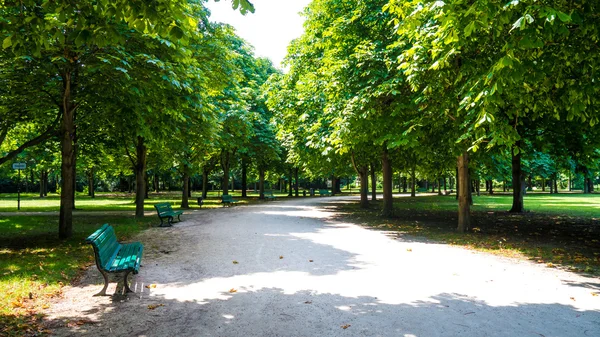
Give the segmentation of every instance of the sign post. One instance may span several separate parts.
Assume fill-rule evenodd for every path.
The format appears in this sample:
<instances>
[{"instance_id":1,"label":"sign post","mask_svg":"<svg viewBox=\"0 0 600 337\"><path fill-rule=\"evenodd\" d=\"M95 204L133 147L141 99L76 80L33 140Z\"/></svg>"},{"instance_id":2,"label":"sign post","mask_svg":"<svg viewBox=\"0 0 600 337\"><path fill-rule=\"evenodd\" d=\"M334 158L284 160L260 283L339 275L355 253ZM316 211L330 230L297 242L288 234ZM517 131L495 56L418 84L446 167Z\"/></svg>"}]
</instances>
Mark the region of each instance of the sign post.
<instances>
[{"instance_id":1,"label":"sign post","mask_svg":"<svg viewBox=\"0 0 600 337\"><path fill-rule=\"evenodd\" d=\"M26 163L13 163L12 168L18 170L18 181L17 185L18 195L18 210L20 210L20 182L21 176L20 178L20 173L22 169L26 169Z\"/></svg>"}]
</instances>

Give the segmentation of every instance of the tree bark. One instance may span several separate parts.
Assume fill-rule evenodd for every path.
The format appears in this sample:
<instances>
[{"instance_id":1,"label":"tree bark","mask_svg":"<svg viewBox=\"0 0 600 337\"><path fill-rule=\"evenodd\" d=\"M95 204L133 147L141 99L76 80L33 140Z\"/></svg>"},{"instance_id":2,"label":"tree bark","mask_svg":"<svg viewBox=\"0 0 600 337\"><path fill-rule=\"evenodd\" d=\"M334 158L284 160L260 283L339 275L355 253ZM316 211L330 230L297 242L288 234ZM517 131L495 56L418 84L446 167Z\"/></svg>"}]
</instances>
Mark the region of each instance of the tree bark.
<instances>
[{"instance_id":1,"label":"tree bark","mask_svg":"<svg viewBox=\"0 0 600 337\"><path fill-rule=\"evenodd\" d=\"M288 197L292 197L293 195L293 169L290 168L289 173L289 188Z\"/></svg>"},{"instance_id":2,"label":"tree bark","mask_svg":"<svg viewBox=\"0 0 600 337\"><path fill-rule=\"evenodd\" d=\"M46 172L45 170L41 170L40 173L40 195L39 193L40 198L43 198L44 196L45 186L45 176Z\"/></svg>"},{"instance_id":3,"label":"tree bark","mask_svg":"<svg viewBox=\"0 0 600 337\"><path fill-rule=\"evenodd\" d=\"M447 178L444 176L443 180L444 194L445 195L447 195Z\"/></svg>"},{"instance_id":4,"label":"tree bark","mask_svg":"<svg viewBox=\"0 0 600 337\"><path fill-rule=\"evenodd\" d=\"M229 183L229 177L230 165L231 155L229 151L223 151L221 154L221 164L223 171L223 178L222 187L223 191L222 194L224 195L228 195L229 193L228 187Z\"/></svg>"},{"instance_id":5,"label":"tree bark","mask_svg":"<svg viewBox=\"0 0 600 337\"><path fill-rule=\"evenodd\" d=\"M299 197L299 183L298 178L299 168L297 167L295 167L294 175L295 177L295 183L294 187L295 193L295 197Z\"/></svg>"},{"instance_id":6,"label":"tree bark","mask_svg":"<svg viewBox=\"0 0 600 337\"><path fill-rule=\"evenodd\" d=\"M76 194L77 172L76 168L77 156L78 142L76 121L77 113L76 109L73 115L73 150L72 155L73 159L72 166L73 172L72 176L73 182L73 187L71 196L73 200L72 203L72 207L74 211L76 209L75 198Z\"/></svg>"},{"instance_id":7,"label":"tree bark","mask_svg":"<svg viewBox=\"0 0 600 337\"><path fill-rule=\"evenodd\" d=\"M375 166L372 162L370 166L371 182L371 200L375 201L376 199L376 179Z\"/></svg>"},{"instance_id":8,"label":"tree bark","mask_svg":"<svg viewBox=\"0 0 600 337\"><path fill-rule=\"evenodd\" d=\"M88 173L88 194L91 198L95 198L95 181L94 173L95 175L94 168L92 165Z\"/></svg>"},{"instance_id":9,"label":"tree bark","mask_svg":"<svg viewBox=\"0 0 600 337\"><path fill-rule=\"evenodd\" d=\"M185 165L184 164L183 171L183 184L182 195L181 208L185 209L189 209L189 188L190 170L189 166Z\"/></svg>"},{"instance_id":10,"label":"tree bark","mask_svg":"<svg viewBox=\"0 0 600 337\"><path fill-rule=\"evenodd\" d=\"M461 185L460 187L459 171L459 167L457 164L456 172L455 177L456 175L456 194L455 199L457 200L459 199L460 191Z\"/></svg>"},{"instance_id":11,"label":"tree bark","mask_svg":"<svg viewBox=\"0 0 600 337\"><path fill-rule=\"evenodd\" d=\"M137 161L135 169L136 177L136 205L135 218L144 218L144 207L145 185L146 158L147 154L147 148L145 144L145 139L140 136L137 137L136 152L136 161Z\"/></svg>"},{"instance_id":12,"label":"tree bark","mask_svg":"<svg viewBox=\"0 0 600 337\"><path fill-rule=\"evenodd\" d=\"M61 151L61 190L60 201L59 224L59 238L64 239L72 236L72 221L73 199L72 195L74 188L73 170L74 160L73 154L74 112L76 107L72 99L72 94L71 90L76 88L71 88L71 77L72 73L69 71L62 75L63 85L63 102L61 108L63 113L61 123L60 133Z\"/></svg>"},{"instance_id":13,"label":"tree bark","mask_svg":"<svg viewBox=\"0 0 600 337\"><path fill-rule=\"evenodd\" d=\"M246 159L242 157L242 165L241 176L242 174L241 181L241 197L246 198L247 196L247 168L248 164Z\"/></svg>"},{"instance_id":14,"label":"tree bark","mask_svg":"<svg viewBox=\"0 0 600 337\"><path fill-rule=\"evenodd\" d=\"M478 178L476 181L475 179L476 187L475 185L476 189L477 196L480 196L480 181Z\"/></svg>"},{"instance_id":15,"label":"tree bark","mask_svg":"<svg viewBox=\"0 0 600 337\"><path fill-rule=\"evenodd\" d=\"M560 193L558 191L558 180L556 177L554 180L554 190L555 194L556 194Z\"/></svg>"},{"instance_id":16,"label":"tree bark","mask_svg":"<svg viewBox=\"0 0 600 337\"><path fill-rule=\"evenodd\" d=\"M440 196L442 195L441 188L442 187L441 178L437 178L438 191L438 195Z\"/></svg>"},{"instance_id":17,"label":"tree bark","mask_svg":"<svg viewBox=\"0 0 600 337\"><path fill-rule=\"evenodd\" d=\"M384 145L382 156L383 183L383 203L382 216L388 217L393 215L393 184L392 167L391 160L389 157L389 153L386 145Z\"/></svg>"},{"instance_id":18,"label":"tree bark","mask_svg":"<svg viewBox=\"0 0 600 337\"><path fill-rule=\"evenodd\" d=\"M158 175L155 171L154 175L153 180L154 178L154 185L155 193L159 193L160 188L159 184L159 180Z\"/></svg>"},{"instance_id":19,"label":"tree bark","mask_svg":"<svg viewBox=\"0 0 600 337\"><path fill-rule=\"evenodd\" d=\"M368 196L368 189L369 169L368 165L358 165L355 160L354 153L352 153L351 156L352 165L360 178L360 207L365 209L369 207Z\"/></svg>"},{"instance_id":20,"label":"tree bark","mask_svg":"<svg viewBox=\"0 0 600 337\"><path fill-rule=\"evenodd\" d=\"M521 142L519 140L515 145L512 150L512 174L513 196L513 200L512 207L509 211L515 213L520 213L524 211L523 197L523 193L524 175L521 166L521 151L520 146ZM519 152L515 154L515 149Z\"/></svg>"},{"instance_id":21,"label":"tree bark","mask_svg":"<svg viewBox=\"0 0 600 337\"><path fill-rule=\"evenodd\" d=\"M411 197L416 197L416 168L414 165L411 170Z\"/></svg>"},{"instance_id":22,"label":"tree bark","mask_svg":"<svg viewBox=\"0 0 600 337\"><path fill-rule=\"evenodd\" d=\"M408 185L407 181L407 177L405 176L403 176L402 179L403 180L402 183L403 187L402 185L402 193L407 193L407 185Z\"/></svg>"},{"instance_id":23,"label":"tree bark","mask_svg":"<svg viewBox=\"0 0 600 337\"><path fill-rule=\"evenodd\" d=\"M469 231L471 224L471 220L469 196L470 189L465 187L469 185L470 180L468 167L469 163L469 157L468 152L463 152L463 154L457 158L457 163L458 169L457 184L460 188L457 187L457 193L459 194L458 217L458 222L457 231L463 233Z\"/></svg>"},{"instance_id":24,"label":"tree bark","mask_svg":"<svg viewBox=\"0 0 600 337\"><path fill-rule=\"evenodd\" d=\"M335 175L332 175L332 184L331 195L334 196L335 196L336 192L336 179Z\"/></svg>"},{"instance_id":25,"label":"tree bark","mask_svg":"<svg viewBox=\"0 0 600 337\"><path fill-rule=\"evenodd\" d=\"M489 194L492 195L494 194L493 180L489 180Z\"/></svg>"},{"instance_id":26,"label":"tree bark","mask_svg":"<svg viewBox=\"0 0 600 337\"><path fill-rule=\"evenodd\" d=\"M202 198L205 199L207 198L208 186L208 177L210 173L210 169L206 168L208 167L206 166L203 167L202 182Z\"/></svg>"},{"instance_id":27,"label":"tree bark","mask_svg":"<svg viewBox=\"0 0 600 337\"><path fill-rule=\"evenodd\" d=\"M265 189L264 187L265 171L264 169L259 169L259 199L263 200L265 199L264 195Z\"/></svg>"}]
</instances>

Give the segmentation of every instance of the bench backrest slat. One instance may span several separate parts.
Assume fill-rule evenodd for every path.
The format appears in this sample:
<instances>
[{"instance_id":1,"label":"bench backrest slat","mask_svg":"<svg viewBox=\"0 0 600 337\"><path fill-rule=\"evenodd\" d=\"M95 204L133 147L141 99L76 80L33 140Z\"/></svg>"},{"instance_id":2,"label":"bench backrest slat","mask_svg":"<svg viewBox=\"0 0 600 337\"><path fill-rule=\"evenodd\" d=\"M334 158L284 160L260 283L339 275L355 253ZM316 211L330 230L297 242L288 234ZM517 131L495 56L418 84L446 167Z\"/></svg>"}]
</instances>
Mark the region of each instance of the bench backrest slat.
<instances>
[{"instance_id":1,"label":"bench backrest slat","mask_svg":"<svg viewBox=\"0 0 600 337\"><path fill-rule=\"evenodd\" d=\"M164 213L167 212L171 212L173 211L170 203L158 203L160 204L155 204L154 206L159 214L159 215Z\"/></svg>"},{"instance_id":2,"label":"bench backrest slat","mask_svg":"<svg viewBox=\"0 0 600 337\"><path fill-rule=\"evenodd\" d=\"M117 254L121 245L117 241L117 239L113 228L108 225L101 227L102 231L98 233L98 231L93 234L87 240L94 248L95 253L98 259L98 263L102 268L107 269L111 267L107 265L113 260L115 255Z\"/></svg>"},{"instance_id":3,"label":"bench backrest slat","mask_svg":"<svg viewBox=\"0 0 600 337\"><path fill-rule=\"evenodd\" d=\"M222 198L223 201L232 201L233 199L234 198L230 195L223 195Z\"/></svg>"}]
</instances>

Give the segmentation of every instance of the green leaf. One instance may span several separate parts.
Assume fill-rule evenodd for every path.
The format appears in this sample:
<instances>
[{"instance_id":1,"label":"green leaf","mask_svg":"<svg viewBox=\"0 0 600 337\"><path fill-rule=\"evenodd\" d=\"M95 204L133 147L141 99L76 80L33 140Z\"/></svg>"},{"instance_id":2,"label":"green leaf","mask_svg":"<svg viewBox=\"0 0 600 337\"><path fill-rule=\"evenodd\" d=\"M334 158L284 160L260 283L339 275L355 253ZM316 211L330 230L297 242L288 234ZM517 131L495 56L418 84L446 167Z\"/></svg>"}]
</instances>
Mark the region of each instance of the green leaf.
<instances>
[{"instance_id":1,"label":"green leaf","mask_svg":"<svg viewBox=\"0 0 600 337\"><path fill-rule=\"evenodd\" d=\"M12 36L7 36L3 41L2 48L5 49L6 49L12 46L12 39L11 41Z\"/></svg>"},{"instance_id":2,"label":"green leaf","mask_svg":"<svg viewBox=\"0 0 600 337\"><path fill-rule=\"evenodd\" d=\"M571 16L563 12L559 11L557 11L557 14L559 18L562 22L571 22L572 20Z\"/></svg>"}]
</instances>

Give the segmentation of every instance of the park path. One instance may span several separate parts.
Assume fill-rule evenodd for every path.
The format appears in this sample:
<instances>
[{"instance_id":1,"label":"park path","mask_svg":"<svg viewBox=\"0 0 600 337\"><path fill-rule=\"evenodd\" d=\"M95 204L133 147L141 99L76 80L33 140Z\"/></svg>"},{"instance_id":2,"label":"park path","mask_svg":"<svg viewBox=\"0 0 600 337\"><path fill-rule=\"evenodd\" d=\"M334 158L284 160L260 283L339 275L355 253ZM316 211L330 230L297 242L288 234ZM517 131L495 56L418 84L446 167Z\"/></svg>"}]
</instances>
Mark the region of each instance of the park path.
<instances>
[{"instance_id":1,"label":"park path","mask_svg":"<svg viewBox=\"0 0 600 337\"><path fill-rule=\"evenodd\" d=\"M47 311L46 324L58 336L434 336L600 336L600 295L600 279L584 277L524 261L509 259L369 229L340 220L335 211L335 204L353 201L356 197L331 197L295 199L197 212L183 217L184 221L171 228L152 228L136 237L146 245L140 274L134 276L132 286L137 292L130 296L92 297L101 287L101 277L93 266L76 285L64 289L63 297ZM116 293L116 285L112 283L108 293Z\"/></svg>"}]
</instances>

